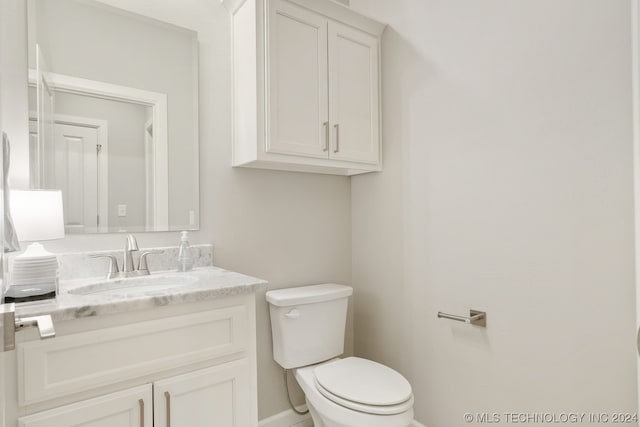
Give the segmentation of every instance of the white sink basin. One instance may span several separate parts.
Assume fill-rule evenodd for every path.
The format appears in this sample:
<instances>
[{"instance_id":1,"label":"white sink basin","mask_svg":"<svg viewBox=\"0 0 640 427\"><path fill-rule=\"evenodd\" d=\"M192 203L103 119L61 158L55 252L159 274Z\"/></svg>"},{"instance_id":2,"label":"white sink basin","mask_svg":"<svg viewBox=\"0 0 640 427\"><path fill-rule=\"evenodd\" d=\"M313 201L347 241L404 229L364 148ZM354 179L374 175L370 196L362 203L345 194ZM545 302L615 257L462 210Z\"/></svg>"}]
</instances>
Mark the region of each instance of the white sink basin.
<instances>
[{"instance_id":1,"label":"white sink basin","mask_svg":"<svg viewBox=\"0 0 640 427\"><path fill-rule=\"evenodd\" d=\"M69 290L69 294L78 295L107 295L132 296L157 293L159 291L163 291L187 286L196 282L198 278L192 275L177 273L160 274L128 278L107 280L90 284Z\"/></svg>"}]
</instances>

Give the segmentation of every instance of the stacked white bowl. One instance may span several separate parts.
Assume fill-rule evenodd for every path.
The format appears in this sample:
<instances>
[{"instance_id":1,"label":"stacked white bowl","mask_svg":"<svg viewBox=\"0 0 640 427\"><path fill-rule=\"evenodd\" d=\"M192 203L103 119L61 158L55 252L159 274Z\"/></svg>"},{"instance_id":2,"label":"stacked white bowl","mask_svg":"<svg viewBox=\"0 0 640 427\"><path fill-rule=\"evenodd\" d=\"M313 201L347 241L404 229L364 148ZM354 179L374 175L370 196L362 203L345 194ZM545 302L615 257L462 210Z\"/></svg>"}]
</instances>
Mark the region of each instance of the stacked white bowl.
<instances>
[{"instance_id":1,"label":"stacked white bowl","mask_svg":"<svg viewBox=\"0 0 640 427\"><path fill-rule=\"evenodd\" d=\"M58 265L56 257L54 254L48 256L30 257L17 257L14 259L12 273L12 285L19 286L41 284L48 284L55 283L57 277Z\"/></svg>"},{"instance_id":2,"label":"stacked white bowl","mask_svg":"<svg viewBox=\"0 0 640 427\"><path fill-rule=\"evenodd\" d=\"M6 302L21 302L34 301L44 299L53 298L57 295L58 281L58 264L56 255L49 252L39 243L33 243L27 247L24 253L17 256L10 263L10 270L9 287L5 293L4 297Z\"/></svg>"}]
</instances>

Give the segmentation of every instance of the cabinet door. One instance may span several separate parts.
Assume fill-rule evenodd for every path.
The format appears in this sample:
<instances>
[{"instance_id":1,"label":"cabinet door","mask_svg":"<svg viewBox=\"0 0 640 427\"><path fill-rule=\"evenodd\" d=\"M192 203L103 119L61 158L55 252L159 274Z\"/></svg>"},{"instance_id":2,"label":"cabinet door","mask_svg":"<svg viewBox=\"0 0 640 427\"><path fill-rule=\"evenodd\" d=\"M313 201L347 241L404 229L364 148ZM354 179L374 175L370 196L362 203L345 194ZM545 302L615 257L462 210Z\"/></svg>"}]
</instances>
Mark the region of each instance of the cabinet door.
<instances>
[{"instance_id":1,"label":"cabinet door","mask_svg":"<svg viewBox=\"0 0 640 427\"><path fill-rule=\"evenodd\" d=\"M152 388L150 384L68 405L31 415L19 418L18 423L19 427L149 427L153 427L152 410Z\"/></svg>"},{"instance_id":2,"label":"cabinet door","mask_svg":"<svg viewBox=\"0 0 640 427\"><path fill-rule=\"evenodd\" d=\"M174 377L154 383L154 413L155 427L250 427L251 423L249 407L251 403L250 394L249 368L247 358L236 361Z\"/></svg>"},{"instance_id":3,"label":"cabinet door","mask_svg":"<svg viewBox=\"0 0 640 427\"><path fill-rule=\"evenodd\" d=\"M331 129L330 159L376 164L379 160L379 89L378 38L370 34L330 20L328 28L329 34L329 105Z\"/></svg>"},{"instance_id":4,"label":"cabinet door","mask_svg":"<svg viewBox=\"0 0 640 427\"><path fill-rule=\"evenodd\" d=\"M327 133L329 128L328 113L327 19L284 0L269 1L268 73L267 146L267 152L322 158L328 158Z\"/></svg>"}]
</instances>

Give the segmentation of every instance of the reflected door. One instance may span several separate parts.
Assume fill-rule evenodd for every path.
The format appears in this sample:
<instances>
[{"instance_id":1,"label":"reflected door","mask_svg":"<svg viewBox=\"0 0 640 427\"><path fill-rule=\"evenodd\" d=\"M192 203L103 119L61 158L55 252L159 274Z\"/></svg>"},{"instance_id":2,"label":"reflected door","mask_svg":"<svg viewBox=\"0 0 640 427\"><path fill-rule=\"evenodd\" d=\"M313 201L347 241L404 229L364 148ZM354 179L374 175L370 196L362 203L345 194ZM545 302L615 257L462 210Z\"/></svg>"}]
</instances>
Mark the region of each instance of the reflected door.
<instances>
[{"instance_id":1,"label":"reflected door","mask_svg":"<svg viewBox=\"0 0 640 427\"><path fill-rule=\"evenodd\" d=\"M29 180L31 188L42 188L42 183L40 179L40 164L39 166L40 152L38 142L38 123L36 118L30 118L29 125Z\"/></svg>"},{"instance_id":2,"label":"reflected door","mask_svg":"<svg viewBox=\"0 0 640 427\"><path fill-rule=\"evenodd\" d=\"M101 166L102 146L99 136L99 128L71 124L55 123L55 165L54 182L45 186L62 190L66 233L77 233L96 232L101 228L107 226L107 216L100 213L100 199L106 191L104 179L101 179Z\"/></svg>"},{"instance_id":3,"label":"reflected door","mask_svg":"<svg viewBox=\"0 0 640 427\"><path fill-rule=\"evenodd\" d=\"M47 163L45 159L49 158L53 149L54 129L55 94L53 85L50 80L49 68L39 45L36 45L37 65L36 76L37 74L37 118L36 122L37 130L37 135L35 140L30 140L30 155L32 162L31 173L31 186L34 188L43 188L42 186L46 181L51 179L53 171L52 165ZM30 135L32 135L32 129L30 129Z\"/></svg>"}]
</instances>

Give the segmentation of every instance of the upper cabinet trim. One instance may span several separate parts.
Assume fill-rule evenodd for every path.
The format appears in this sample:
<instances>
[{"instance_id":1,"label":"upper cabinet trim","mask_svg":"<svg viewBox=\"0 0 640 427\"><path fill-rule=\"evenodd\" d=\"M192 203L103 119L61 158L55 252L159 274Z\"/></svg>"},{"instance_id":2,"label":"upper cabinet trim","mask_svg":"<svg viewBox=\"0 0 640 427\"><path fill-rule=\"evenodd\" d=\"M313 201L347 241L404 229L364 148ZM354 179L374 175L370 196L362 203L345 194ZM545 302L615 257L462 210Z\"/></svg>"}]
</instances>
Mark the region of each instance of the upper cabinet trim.
<instances>
[{"instance_id":1,"label":"upper cabinet trim","mask_svg":"<svg viewBox=\"0 0 640 427\"><path fill-rule=\"evenodd\" d=\"M387 25L371 19L354 11L347 6L333 1L301 0L286 0L313 11L324 15L329 18L333 19L354 27L362 31L368 32L377 37L381 36Z\"/></svg>"},{"instance_id":2,"label":"upper cabinet trim","mask_svg":"<svg viewBox=\"0 0 640 427\"><path fill-rule=\"evenodd\" d=\"M333 19L339 20L346 24L351 24L361 30L367 31L376 36L381 36L387 25L376 21L355 12L346 5L335 1L329 0L320 2L316 0L286 0ZM255 0L219 0L232 15L247 1L257 1ZM263 6L267 10L266 4L269 0L257 0L265 3Z\"/></svg>"}]
</instances>

